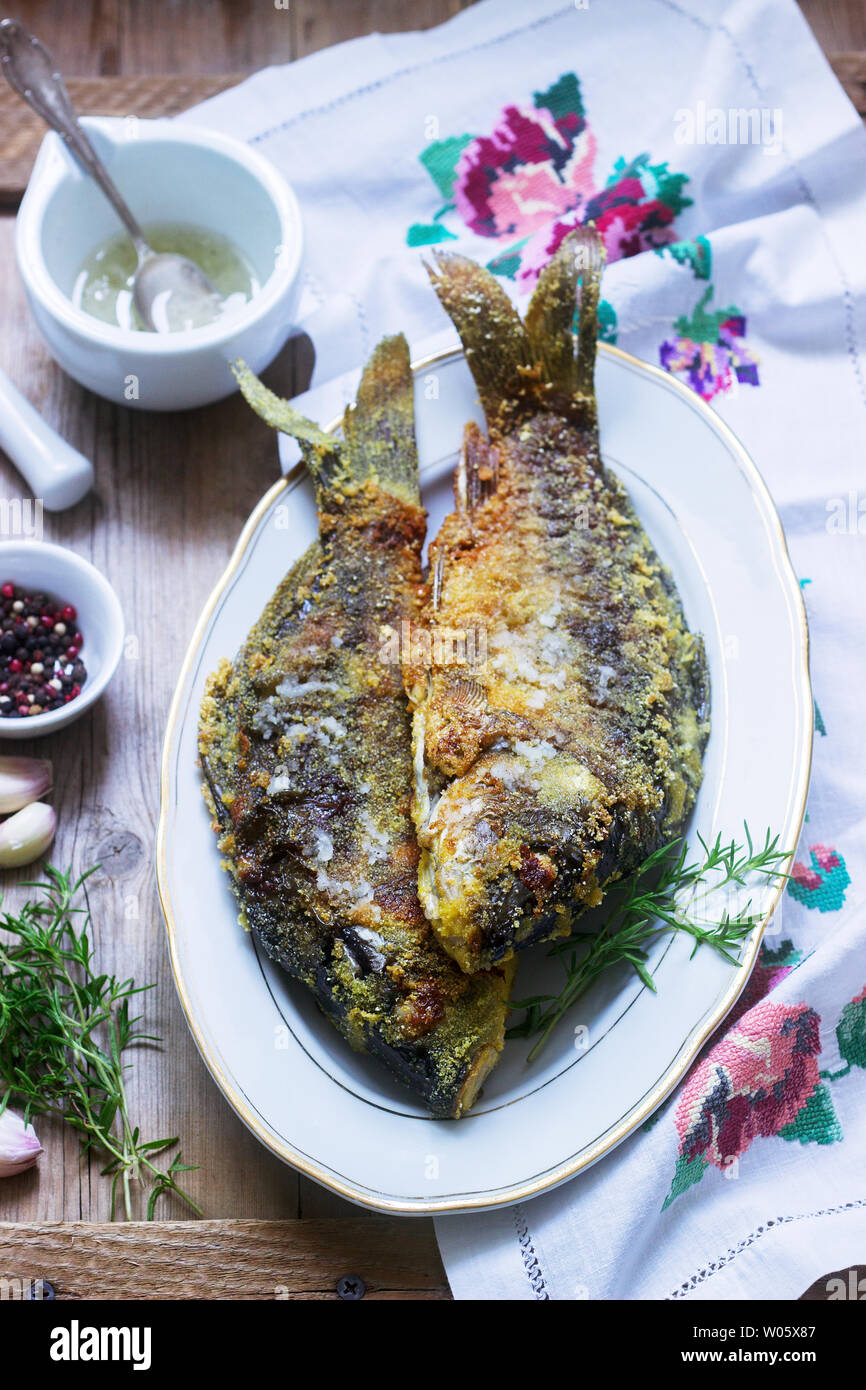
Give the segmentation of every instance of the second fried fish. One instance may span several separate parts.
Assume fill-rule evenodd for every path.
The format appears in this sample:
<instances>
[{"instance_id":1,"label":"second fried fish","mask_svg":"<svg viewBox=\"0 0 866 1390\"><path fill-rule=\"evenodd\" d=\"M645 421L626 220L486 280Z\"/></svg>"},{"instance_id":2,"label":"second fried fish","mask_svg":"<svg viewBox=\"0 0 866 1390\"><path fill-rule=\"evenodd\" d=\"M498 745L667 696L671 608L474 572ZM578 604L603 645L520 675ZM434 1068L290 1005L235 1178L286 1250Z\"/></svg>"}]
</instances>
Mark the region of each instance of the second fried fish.
<instances>
[{"instance_id":1,"label":"second fried fish","mask_svg":"<svg viewBox=\"0 0 866 1390\"><path fill-rule=\"evenodd\" d=\"M700 785L708 722L707 670L702 640L688 630L672 579L654 551L622 485L600 460L594 382L601 247L595 233L582 227L569 235L541 276L524 322L490 273L460 256L439 254L433 284L460 335L487 417L489 437L469 425L455 488L457 505L431 546L431 576L422 620L435 640L416 646L404 672L414 715L416 825L422 851L419 886L424 908L442 944L466 972L485 969L533 942L569 932L575 914L600 902L605 884L630 870L682 827ZM461 659L454 633L474 634L472 656ZM581 287L576 351L572 333Z\"/></svg>"}]
</instances>

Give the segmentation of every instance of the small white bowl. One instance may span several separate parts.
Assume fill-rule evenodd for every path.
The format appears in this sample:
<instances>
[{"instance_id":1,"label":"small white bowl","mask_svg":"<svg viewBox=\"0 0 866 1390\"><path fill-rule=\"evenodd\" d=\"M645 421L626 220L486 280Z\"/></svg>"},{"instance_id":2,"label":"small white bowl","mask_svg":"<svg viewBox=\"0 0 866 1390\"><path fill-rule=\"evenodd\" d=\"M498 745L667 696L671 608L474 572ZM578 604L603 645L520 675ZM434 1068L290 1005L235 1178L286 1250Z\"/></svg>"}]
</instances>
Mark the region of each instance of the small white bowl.
<instances>
[{"instance_id":1,"label":"small white bowl","mask_svg":"<svg viewBox=\"0 0 866 1390\"><path fill-rule=\"evenodd\" d=\"M228 363L240 356L258 373L273 360L292 332L303 246L302 224L296 197L276 169L246 144L217 133L174 121L130 118L84 118L82 124L140 223L184 222L222 233L244 253L256 272L261 287L244 308L219 322L189 331L166 334L130 330L104 323L71 303L76 277L88 255L121 228L116 215L95 183L84 174L57 135L50 132L43 141L16 222L16 256L34 317L55 360L78 382L114 402L148 410L171 410L200 406L229 395L237 388Z\"/></svg>"},{"instance_id":2,"label":"small white bowl","mask_svg":"<svg viewBox=\"0 0 866 1390\"><path fill-rule=\"evenodd\" d=\"M52 733L76 720L99 699L117 667L123 648L124 622L119 601L111 585L93 565L62 546L33 540L0 542L0 584L8 582L30 590L39 591L73 605L77 611L76 623L84 638L82 658L87 674L79 695L61 708L28 718L0 718L0 740L34 738Z\"/></svg>"}]
</instances>

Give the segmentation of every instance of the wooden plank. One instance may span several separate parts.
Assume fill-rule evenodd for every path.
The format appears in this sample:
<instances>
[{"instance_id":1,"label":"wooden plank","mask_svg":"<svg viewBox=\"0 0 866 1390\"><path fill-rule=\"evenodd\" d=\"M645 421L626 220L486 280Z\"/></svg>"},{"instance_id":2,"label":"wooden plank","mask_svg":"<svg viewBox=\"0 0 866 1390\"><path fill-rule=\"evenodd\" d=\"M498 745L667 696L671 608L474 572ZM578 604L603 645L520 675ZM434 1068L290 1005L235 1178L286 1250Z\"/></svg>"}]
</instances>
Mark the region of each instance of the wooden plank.
<instances>
[{"instance_id":1,"label":"wooden plank","mask_svg":"<svg viewBox=\"0 0 866 1390\"><path fill-rule=\"evenodd\" d=\"M407 5L406 0L291 0L290 11L293 28L294 57L301 57L358 35L375 32L382 33L422 30L441 23L470 6L475 0L412 0Z\"/></svg>"},{"instance_id":2,"label":"wooden plank","mask_svg":"<svg viewBox=\"0 0 866 1390\"><path fill-rule=\"evenodd\" d=\"M846 52L866 49L866 7L861 0L799 0L799 5L819 44L827 54Z\"/></svg>"},{"instance_id":3,"label":"wooden plank","mask_svg":"<svg viewBox=\"0 0 866 1390\"><path fill-rule=\"evenodd\" d=\"M362 1219L264 1221L227 1220L100 1224L74 1222L0 1224L0 1297L28 1297L28 1287L41 1278L50 1281L59 1300L162 1300L191 1299L274 1300L295 1297L338 1300L337 1281L347 1275L360 1276L366 1286L366 1298L377 1300L414 1298L445 1300L451 1297L430 1223L410 1220Z\"/></svg>"},{"instance_id":4,"label":"wooden plank","mask_svg":"<svg viewBox=\"0 0 866 1390\"><path fill-rule=\"evenodd\" d=\"M846 93L860 115L866 119L866 50L856 52L834 53L828 54L828 60Z\"/></svg>"},{"instance_id":5,"label":"wooden plank","mask_svg":"<svg viewBox=\"0 0 866 1390\"><path fill-rule=\"evenodd\" d=\"M102 76L192 73L196 74L254 71L263 66L291 61L290 8L278 7L273 0L18 0L9 8L16 18L47 45L65 76Z\"/></svg>"}]
</instances>

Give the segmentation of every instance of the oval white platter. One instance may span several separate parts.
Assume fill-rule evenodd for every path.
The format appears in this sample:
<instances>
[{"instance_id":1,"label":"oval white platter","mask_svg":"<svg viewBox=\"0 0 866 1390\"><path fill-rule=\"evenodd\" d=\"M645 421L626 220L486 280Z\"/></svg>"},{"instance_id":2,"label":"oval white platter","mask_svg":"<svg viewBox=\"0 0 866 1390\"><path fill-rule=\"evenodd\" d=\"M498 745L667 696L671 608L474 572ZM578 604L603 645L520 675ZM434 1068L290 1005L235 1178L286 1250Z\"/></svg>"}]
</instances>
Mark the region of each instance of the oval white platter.
<instances>
[{"instance_id":1,"label":"oval white platter","mask_svg":"<svg viewBox=\"0 0 866 1390\"><path fill-rule=\"evenodd\" d=\"M234 655L280 579L318 534L312 487L300 467L269 490L251 516L193 635L170 712L163 754L157 873L175 982L190 1028L205 1062L229 1102L262 1143L298 1169L349 1199L378 1210L421 1214L493 1207L533 1196L572 1176L610 1151L660 1104L741 992L778 898L777 888L758 888L751 900L765 920L744 945L738 968L705 946L690 960L690 941L665 937L650 955L655 994L630 973L613 973L583 998L534 1064L527 1064L528 1042L511 1040L472 1113L459 1122L434 1120L374 1061L351 1051L301 987L288 980L241 928L200 791L196 757L197 712L206 677L221 657ZM705 777L689 837L698 852L697 834L741 838L744 818L757 835L769 828L793 851L800 831L808 782L813 718L804 607L779 520L762 480L737 439L703 401L666 374L610 347L602 347L596 371L603 456L625 483L656 549L674 574L690 626L705 636L712 681L712 731L705 759ZM432 536L452 503L452 471L466 419L483 421L471 376L458 349L415 363L417 424L423 495ZM514 997L533 995L562 977L541 946L522 957Z\"/></svg>"}]
</instances>

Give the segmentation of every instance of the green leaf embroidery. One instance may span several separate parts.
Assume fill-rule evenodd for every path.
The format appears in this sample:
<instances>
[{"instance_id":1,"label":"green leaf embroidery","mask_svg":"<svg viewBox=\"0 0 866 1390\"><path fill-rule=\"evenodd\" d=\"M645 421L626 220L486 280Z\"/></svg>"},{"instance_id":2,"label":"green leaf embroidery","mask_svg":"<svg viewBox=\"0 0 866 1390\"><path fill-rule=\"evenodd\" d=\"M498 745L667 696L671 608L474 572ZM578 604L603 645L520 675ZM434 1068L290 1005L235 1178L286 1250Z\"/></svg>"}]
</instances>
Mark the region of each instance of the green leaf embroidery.
<instances>
[{"instance_id":1,"label":"green leaf embroidery","mask_svg":"<svg viewBox=\"0 0 866 1390\"><path fill-rule=\"evenodd\" d=\"M506 250L500 253L489 261L486 267L493 275L514 279L521 265L520 251L527 243L530 238L526 237Z\"/></svg>"},{"instance_id":2,"label":"green leaf embroidery","mask_svg":"<svg viewBox=\"0 0 866 1390\"><path fill-rule=\"evenodd\" d=\"M787 967L792 968L799 964L802 958L802 952L795 948L790 940L784 939L776 949L771 948L766 941L762 945L758 963L758 969Z\"/></svg>"},{"instance_id":3,"label":"green leaf embroidery","mask_svg":"<svg viewBox=\"0 0 866 1390\"><path fill-rule=\"evenodd\" d=\"M846 1005L841 1015L836 1031L840 1054L848 1065L866 1069L866 993Z\"/></svg>"},{"instance_id":4,"label":"green leaf embroidery","mask_svg":"<svg viewBox=\"0 0 866 1390\"><path fill-rule=\"evenodd\" d=\"M714 289L710 284L695 307L691 317L681 316L675 320L674 329L677 334L694 342L702 342L713 343L717 341L720 327L729 318L740 316L740 311L733 305L725 309L708 312L707 307L713 297Z\"/></svg>"},{"instance_id":5,"label":"green leaf embroidery","mask_svg":"<svg viewBox=\"0 0 866 1390\"><path fill-rule=\"evenodd\" d=\"M557 119L568 114L574 114L583 117L585 113L578 79L574 73L565 73L546 91L533 93L533 102L536 109L545 108Z\"/></svg>"},{"instance_id":6,"label":"green leaf embroidery","mask_svg":"<svg viewBox=\"0 0 866 1390\"><path fill-rule=\"evenodd\" d=\"M656 254L662 257L668 253L678 264L689 265L697 279L709 280L711 272L711 249L709 240L702 234L691 240L682 240L663 247L656 248Z\"/></svg>"},{"instance_id":7,"label":"green leaf embroidery","mask_svg":"<svg viewBox=\"0 0 866 1390\"><path fill-rule=\"evenodd\" d=\"M667 160L655 165L649 164L650 156L647 151L627 162L622 156L616 160L606 186L611 187L626 179L637 179L641 181L647 194L651 194L652 190L647 188L645 180L652 180L655 185L655 197L676 216L693 203L692 199L683 196L683 188L689 181L689 175L671 173Z\"/></svg>"},{"instance_id":8,"label":"green leaf embroidery","mask_svg":"<svg viewBox=\"0 0 866 1390\"><path fill-rule=\"evenodd\" d=\"M839 1141L843 1138L842 1130L835 1113L829 1091L825 1085L819 1083L793 1121L778 1131L779 1137L789 1141L798 1141L802 1144L809 1143L828 1144Z\"/></svg>"},{"instance_id":9,"label":"green leaf embroidery","mask_svg":"<svg viewBox=\"0 0 866 1390\"><path fill-rule=\"evenodd\" d=\"M617 340L618 324L617 315L613 306L609 301L602 299L599 303L598 311L599 337L601 341L615 344Z\"/></svg>"},{"instance_id":10,"label":"green leaf embroidery","mask_svg":"<svg viewBox=\"0 0 866 1390\"><path fill-rule=\"evenodd\" d=\"M691 1186L700 1181L709 1163L707 1159L700 1154L690 1159L682 1154L678 1157L670 1192L663 1203L662 1212L668 1207Z\"/></svg>"},{"instance_id":11,"label":"green leaf embroidery","mask_svg":"<svg viewBox=\"0 0 866 1390\"><path fill-rule=\"evenodd\" d=\"M683 196L682 190L689 179L689 175L670 173L667 160L657 165L648 165L648 171L655 179L657 186L657 196L661 202L677 215L693 204L693 200Z\"/></svg>"},{"instance_id":12,"label":"green leaf embroidery","mask_svg":"<svg viewBox=\"0 0 866 1390\"><path fill-rule=\"evenodd\" d=\"M457 240L456 236L446 228L437 223L427 224L413 223L407 231L407 244L411 247L419 247L433 244L448 240Z\"/></svg>"},{"instance_id":13,"label":"green leaf embroidery","mask_svg":"<svg viewBox=\"0 0 866 1390\"><path fill-rule=\"evenodd\" d=\"M469 134L466 134L432 142L420 154L419 159L431 176L444 199L451 200L458 160L463 150L475 137Z\"/></svg>"}]
</instances>

